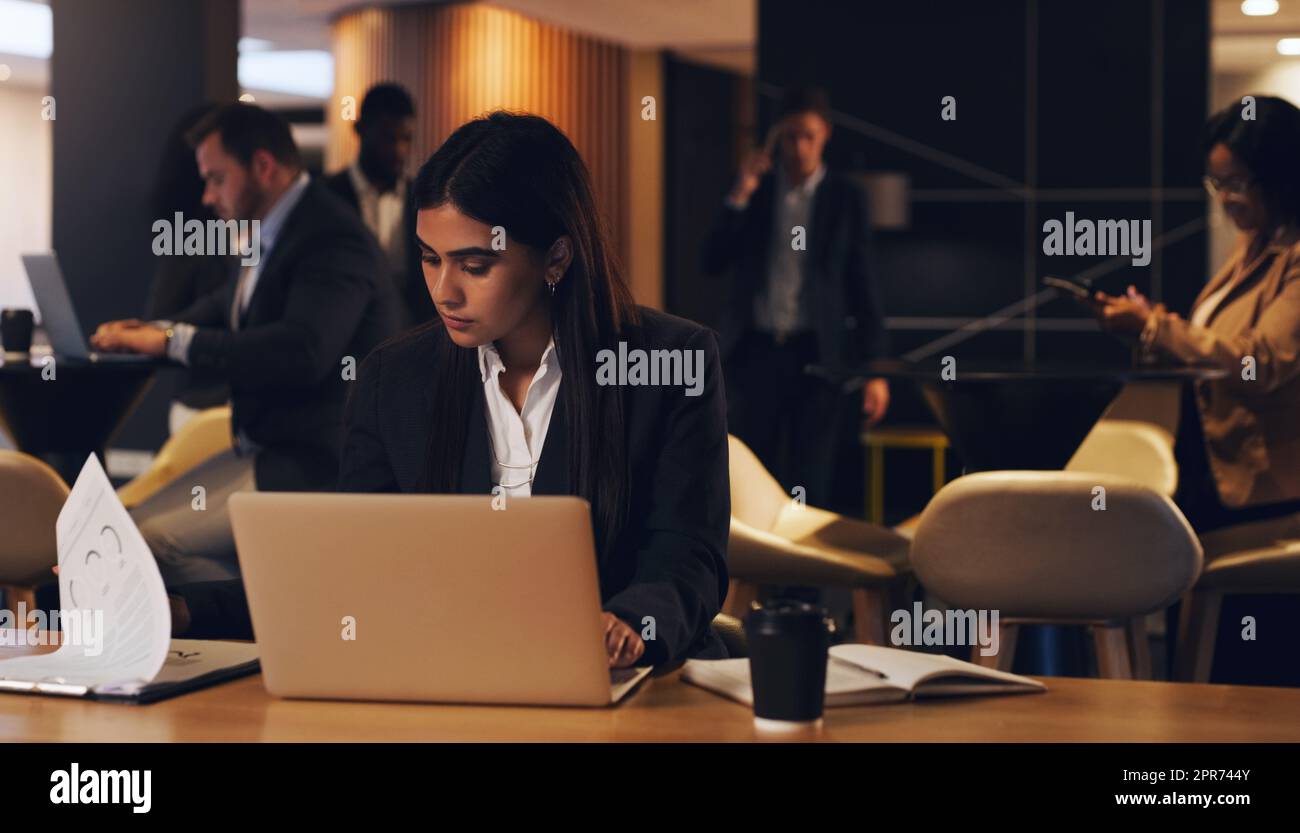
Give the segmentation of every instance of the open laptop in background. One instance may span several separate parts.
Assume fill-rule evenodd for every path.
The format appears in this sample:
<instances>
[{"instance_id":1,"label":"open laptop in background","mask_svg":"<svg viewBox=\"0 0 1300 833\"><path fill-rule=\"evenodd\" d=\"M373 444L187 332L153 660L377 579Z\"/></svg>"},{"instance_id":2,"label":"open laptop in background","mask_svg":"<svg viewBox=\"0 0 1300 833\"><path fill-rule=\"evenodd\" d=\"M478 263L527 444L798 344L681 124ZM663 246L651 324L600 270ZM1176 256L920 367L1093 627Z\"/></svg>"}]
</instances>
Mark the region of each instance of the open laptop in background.
<instances>
[{"instance_id":1,"label":"open laptop in background","mask_svg":"<svg viewBox=\"0 0 1300 833\"><path fill-rule=\"evenodd\" d=\"M90 350L69 295L56 255L52 252L47 254L25 254L21 256L46 334L56 357L95 362L144 361L156 361L155 357L128 353L98 353Z\"/></svg>"},{"instance_id":2,"label":"open laptop in background","mask_svg":"<svg viewBox=\"0 0 1300 833\"><path fill-rule=\"evenodd\" d=\"M542 705L605 706L619 701L651 668L609 669L604 642L598 579L588 502L577 497L547 496L511 500L506 509L494 509L491 496L475 496L240 492L228 504L267 691L278 697Z\"/></svg>"}]
</instances>

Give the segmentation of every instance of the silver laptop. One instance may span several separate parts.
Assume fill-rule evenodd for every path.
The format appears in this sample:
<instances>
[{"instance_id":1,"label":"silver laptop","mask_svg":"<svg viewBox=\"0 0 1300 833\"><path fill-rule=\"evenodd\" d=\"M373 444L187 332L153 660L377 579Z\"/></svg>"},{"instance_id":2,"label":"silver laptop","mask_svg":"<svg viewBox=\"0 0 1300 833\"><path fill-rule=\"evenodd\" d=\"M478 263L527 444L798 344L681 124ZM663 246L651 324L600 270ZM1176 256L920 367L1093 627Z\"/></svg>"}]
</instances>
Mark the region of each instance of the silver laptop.
<instances>
[{"instance_id":1,"label":"silver laptop","mask_svg":"<svg viewBox=\"0 0 1300 833\"><path fill-rule=\"evenodd\" d=\"M504 509L494 509L492 496L398 495L246 492L233 495L228 504L267 691L279 697L541 705L603 706L617 702L650 672L650 668L609 669L605 647L589 505L580 498L552 496L511 499Z\"/></svg>"},{"instance_id":2,"label":"silver laptop","mask_svg":"<svg viewBox=\"0 0 1300 833\"><path fill-rule=\"evenodd\" d=\"M97 353L90 350L71 301L56 255L52 252L47 254L25 254L21 256L44 327L56 357L96 362L141 361L155 361L154 357L140 354L122 353Z\"/></svg>"}]
</instances>

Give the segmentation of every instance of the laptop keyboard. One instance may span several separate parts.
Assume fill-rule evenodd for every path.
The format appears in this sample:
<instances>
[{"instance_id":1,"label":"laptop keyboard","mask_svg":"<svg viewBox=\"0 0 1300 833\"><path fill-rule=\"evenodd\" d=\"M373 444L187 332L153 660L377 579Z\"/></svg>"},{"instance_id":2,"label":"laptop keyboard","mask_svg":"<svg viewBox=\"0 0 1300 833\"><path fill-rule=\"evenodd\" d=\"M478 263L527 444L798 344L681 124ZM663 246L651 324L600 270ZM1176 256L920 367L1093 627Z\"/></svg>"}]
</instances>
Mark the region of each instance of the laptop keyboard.
<instances>
[{"instance_id":1,"label":"laptop keyboard","mask_svg":"<svg viewBox=\"0 0 1300 833\"><path fill-rule=\"evenodd\" d=\"M628 668L622 668L610 669L610 682L611 686L617 686L625 683L635 678L640 669L633 667Z\"/></svg>"}]
</instances>

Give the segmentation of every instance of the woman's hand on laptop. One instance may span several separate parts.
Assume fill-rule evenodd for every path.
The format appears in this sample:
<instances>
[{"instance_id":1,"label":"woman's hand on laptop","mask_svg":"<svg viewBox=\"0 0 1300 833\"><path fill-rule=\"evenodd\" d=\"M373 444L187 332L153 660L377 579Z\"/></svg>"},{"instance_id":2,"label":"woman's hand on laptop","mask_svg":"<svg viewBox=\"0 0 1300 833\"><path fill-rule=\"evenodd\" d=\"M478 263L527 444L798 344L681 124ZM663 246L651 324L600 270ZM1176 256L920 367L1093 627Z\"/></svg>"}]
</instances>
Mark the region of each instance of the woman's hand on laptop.
<instances>
[{"instance_id":1,"label":"woman's hand on laptop","mask_svg":"<svg viewBox=\"0 0 1300 833\"><path fill-rule=\"evenodd\" d=\"M645 645L638 633L615 615L607 611L602 611L605 641L610 667L622 668L631 666L644 655Z\"/></svg>"},{"instance_id":2,"label":"woman's hand on laptop","mask_svg":"<svg viewBox=\"0 0 1300 833\"><path fill-rule=\"evenodd\" d=\"M109 352L128 352L160 357L166 353L166 331L136 318L107 322L101 325L91 337L91 344L94 349Z\"/></svg>"}]
</instances>

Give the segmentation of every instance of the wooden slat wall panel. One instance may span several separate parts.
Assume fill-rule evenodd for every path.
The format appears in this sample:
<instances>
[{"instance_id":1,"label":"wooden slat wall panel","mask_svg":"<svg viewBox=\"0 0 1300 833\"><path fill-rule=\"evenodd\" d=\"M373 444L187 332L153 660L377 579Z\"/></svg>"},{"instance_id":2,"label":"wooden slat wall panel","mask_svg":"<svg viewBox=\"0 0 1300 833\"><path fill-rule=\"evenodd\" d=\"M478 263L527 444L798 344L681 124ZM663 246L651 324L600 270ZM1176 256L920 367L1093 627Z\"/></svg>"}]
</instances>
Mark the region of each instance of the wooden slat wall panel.
<instances>
[{"instance_id":1,"label":"wooden slat wall panel","mask_svg":"<svg viewBox=\"0 0 1300 833\"><path fill-rule=\"evenodd\" d=\"M596 197L619 252L625 251L627 213L626 108L640 103L627 101L627 54L620 46L536 21L516 13L477 3L361 9L336 18L332 24L335 83L334 105L327 110L326 170L339 170L355 156L357 143L352 123L341 118L341 98L354 95L358 107L367 87L391 79L408 87L416 101L417 119L412 166L417 168L456 127L477 115L498 108L533 112L548 118L569 136L591 170Z\"/></svg>"}]
</instances>

